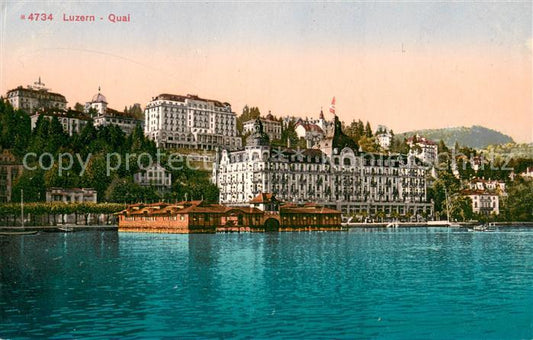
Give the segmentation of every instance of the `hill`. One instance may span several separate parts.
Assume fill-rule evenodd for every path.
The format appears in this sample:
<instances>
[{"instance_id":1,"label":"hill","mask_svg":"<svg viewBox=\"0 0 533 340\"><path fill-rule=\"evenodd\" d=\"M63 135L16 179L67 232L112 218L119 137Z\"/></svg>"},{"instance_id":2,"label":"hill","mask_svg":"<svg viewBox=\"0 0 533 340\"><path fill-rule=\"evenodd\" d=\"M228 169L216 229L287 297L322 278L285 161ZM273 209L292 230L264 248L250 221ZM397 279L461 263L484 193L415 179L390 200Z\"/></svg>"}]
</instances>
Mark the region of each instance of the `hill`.
<instances>
[{"instance_id":1,"label":"hill","mask_svg":"<svg viewBox=\"0 0 533 340\"><path fill-rule=\"evenodd\" d=\"M471 127L459 127L435 129L416 130L397 134L397 137L402 139L413 135L417 133L420 135L437 142L443 140L448 147L453 147L457 141L462 146L466 146L478 149L485 148L490 145L496 145L510 143L514 143L513 138L498 131L475 125Z\"/></svg>"}]
</instances>

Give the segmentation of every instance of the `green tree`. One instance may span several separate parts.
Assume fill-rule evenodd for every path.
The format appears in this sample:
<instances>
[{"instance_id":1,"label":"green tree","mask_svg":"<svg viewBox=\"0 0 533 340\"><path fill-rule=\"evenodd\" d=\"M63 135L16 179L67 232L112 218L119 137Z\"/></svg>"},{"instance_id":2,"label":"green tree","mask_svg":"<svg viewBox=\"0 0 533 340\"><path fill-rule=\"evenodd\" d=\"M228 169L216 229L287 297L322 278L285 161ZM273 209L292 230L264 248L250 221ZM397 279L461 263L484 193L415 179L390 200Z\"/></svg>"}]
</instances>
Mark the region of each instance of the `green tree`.
<instances>
[{"instance_id":1,"label":"green tree","mask_svg":"<svg viewBox=\"0 0 533 340\"><path fill-rule=\"evenodd\" d=\"M508 188L508 198L502 202L503 217L510 221L533 221L533 180L525 180L521 178L517 178Z\"/></svg>"},{"instance_id":2,"label":"green tree","mask_svg":"<svg viewBox=\"0 0 533 340\"><path fill-rule=\"evenodd\" d=\"M10 103L1 99L0 102L0 148L11 149L14 154L19 157L23 156L30 140L31 134L30 119L28 115L22 111L18 110L14 110Z\"/></svg>"},{"instance_id":3,"label":"green tree","mask_svg":"<svg viewBox=\"0 0 533 340\"><path fill-rule=\"evenodd\" d=\"M44 179L44 174L42 170L24 170L23 172L15 182L12 189L12 202L19 202L21 198L21 189L24 193L24 202L33 202L44 201L46 198L46 191Z\"/></svg>"},{"instance_id":4,"label":"green tree","mask_svg":"<svg viewBox=\"0 0 533 340\"><path fill-rule=\"evenodd\" d=\"M299 145L299 139L297 134L295 130L295 123L291 121L282 129L281 138L282 145L286 146L290 144L291 147L295 147Z\"/></svg>"},{"instance_id":5,"label":"green tree","mask_svg":"<svg viewBox=\"0 0 533 340\"><path fill-rule=\"evenodd\" d=\"M111 183L112 177L107 175L107 167L105 155L99 154L97 155L93 155L90 159L84 174L80 181L80 185L84 187L88 187L93 188L97 191L99 200L103 199L106 190L110 183ZM110 175L114 175L111 172Z\"/></svg>"},{"instance_id":6,"label":"green tree","mask_svg":"<svg viewBox=\"0 0 533 340\"><path fill-rule=\"evenodd\" d=\"M29 151L36 152L34 153L40 154L48 149L49 138L50 122L44 115L40 115L37 120L34 129L32 133L30 142Z\"/></svg>"},{"instance_id":7,"label":"green tree","mask_svg":"<svg viewBox=\"0 0 533 340\"><path fill-rule=\"evenodd\" d=\"M451 198L450 203L450 216L452 220L465 221L471 220L473 216L472 203L471 198L459 195L456 195Z\"/></svg>"},{"instance_id":8,"label":"green tree","mask_svg":"<svg viewBox=\"0 0 533 340\"><path fill-rule=\"evenodd\" d=\"M449 168L437 171L437 179L434 181L432 186L428 190L428 199L434 201L434 207L435 213L438 218L442 219L447 216L446 195L447 191L449 203L451 201L451 197L458 194L460 189L460 182L453 174Z\"/></svg>"},{"instance_id":9,"label":"green tree","mask_svg":"<svg viewBox=\"0 0 533 340\"><path fill-rule=\"evenodd\" d=\"M68 135L64 132L63 127L55 115L50 122L49 126L48 137L46 144L46 150L54 154L58 152L58 150L68 142Z\"/></svg>"},{"instance_id":10,"label":"green tree","mask_svg":"<svg viewBox=\"0 0 533 340\"><path fill-rule=\"evenodd\" d=\"M365 128L365 132L364 133L367 138L369 138L373 137L373 133L369 122L367 121Z\"/></svg>"},{"instance_id":11,"label":"green tree","mask_svg":"<svg viewBox=\"0 0 533 340\"><path fill-rule=\"evenodd\" d=\"M115 178L111 183L105 192L105 199L110 202L125 203L152 202L158 201L160 197L152 187L141 187L140 185L136 184L129 178Z\"/></svg>"},{"instance_id":12,"label":"green tree","mask_svg":"<svg viewBox=\"0 0 533 340\"><path fill-rule=\"evenodd\" d=\"M379 151L379 146L376 142L375 138L373 137L368 137L365 135L366 136L362 136L359 140L359 145L362 149L364 152L375 153Z\"/></svg>"},{"instance_id":13,"label":"green tree","mask_svg":"<svg viewBox=\"0 0 533 340\"><path fill-rule=\"evenodd\" d=\"M84 105L78 102L77 101L74 107L74 110L80 112L84 112L85 108Z\"/></svg>"}]
</instances>

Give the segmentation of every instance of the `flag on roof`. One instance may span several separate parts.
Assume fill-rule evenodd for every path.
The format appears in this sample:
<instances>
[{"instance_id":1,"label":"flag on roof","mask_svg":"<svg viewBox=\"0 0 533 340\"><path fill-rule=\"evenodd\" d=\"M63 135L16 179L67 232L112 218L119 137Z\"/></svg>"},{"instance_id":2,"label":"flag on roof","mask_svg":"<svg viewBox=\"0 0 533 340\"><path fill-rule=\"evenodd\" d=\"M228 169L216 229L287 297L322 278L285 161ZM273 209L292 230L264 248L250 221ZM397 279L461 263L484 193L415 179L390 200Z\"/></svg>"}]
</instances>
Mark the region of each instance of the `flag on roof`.
<instances>
[{"instance_id":1,"label":"flag on roof","mask_svg":"<svg viewBox=\"0 0 533 340\"><path fill-rule=\"evenodd\" d=\"M333 97L329 110L333 115L336 115L335 110L335 97Z\"/></svg>"}]
</instances>

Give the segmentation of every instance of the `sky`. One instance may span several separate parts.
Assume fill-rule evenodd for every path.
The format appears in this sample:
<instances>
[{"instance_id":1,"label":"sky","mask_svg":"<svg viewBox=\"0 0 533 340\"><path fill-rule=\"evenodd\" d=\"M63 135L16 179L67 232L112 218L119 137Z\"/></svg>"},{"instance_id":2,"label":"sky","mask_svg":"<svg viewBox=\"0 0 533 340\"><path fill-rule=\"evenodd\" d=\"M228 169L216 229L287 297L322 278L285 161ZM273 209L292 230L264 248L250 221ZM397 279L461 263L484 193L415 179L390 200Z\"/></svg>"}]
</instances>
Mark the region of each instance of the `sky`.
<instances>
[{"instance_id":1,"label":"sky","mask_svg":"<svg viewBox=\"0 0 533 340\"><path fill-rule=\"evenodd\" d=\"M66 96L70 106L90 100L100 86L111 108L120 109L138 102L143 106L160 93L189 94L230 102L234 111L240 113L244 105L257 106L265 114L269 111L278 116L292 115L317 117L322 107L326 111L334 95L338 116L347 123L353 119L368 121L375 127L380 124L399 132L416 129L479 125L498 130L511 136L518 142L533 142L533 113L532 6L531 2L280 2L275 3L242 1L223 2L115 1L0 1L0 93L4 94L10 89L31 84L40 76L47 87ZM95 15L95 22L63 21L63 15ZM53 14L53 20L29 21L29 13ZM109 14L130 16L130 22L109 22Z\"/></svg>"}]
</instances>

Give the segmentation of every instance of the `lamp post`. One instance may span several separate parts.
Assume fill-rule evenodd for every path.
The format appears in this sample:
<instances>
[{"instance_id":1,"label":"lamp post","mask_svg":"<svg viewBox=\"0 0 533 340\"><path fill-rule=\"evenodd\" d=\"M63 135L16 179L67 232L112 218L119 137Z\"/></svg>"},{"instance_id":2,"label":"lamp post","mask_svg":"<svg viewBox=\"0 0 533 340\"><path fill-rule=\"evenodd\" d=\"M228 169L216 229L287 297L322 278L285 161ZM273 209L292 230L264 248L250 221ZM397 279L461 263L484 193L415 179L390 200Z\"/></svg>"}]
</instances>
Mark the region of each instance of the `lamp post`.
<instances>
[{"instance_id":1,"label":"lamp post","mask_svg":"<svg viewBox=\"0 0 533 340\"><path fill-rule=\"evenodd\" d=\"M23 189L21 189L21 227L24 228L24 216L23 199Z\"/></svg>"}]
</instances>

